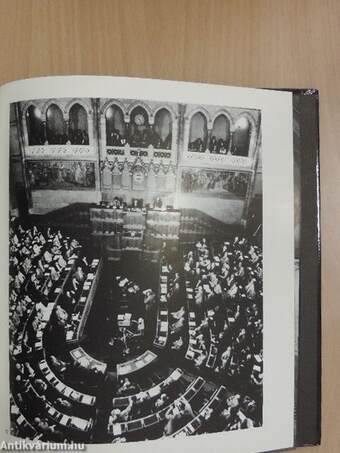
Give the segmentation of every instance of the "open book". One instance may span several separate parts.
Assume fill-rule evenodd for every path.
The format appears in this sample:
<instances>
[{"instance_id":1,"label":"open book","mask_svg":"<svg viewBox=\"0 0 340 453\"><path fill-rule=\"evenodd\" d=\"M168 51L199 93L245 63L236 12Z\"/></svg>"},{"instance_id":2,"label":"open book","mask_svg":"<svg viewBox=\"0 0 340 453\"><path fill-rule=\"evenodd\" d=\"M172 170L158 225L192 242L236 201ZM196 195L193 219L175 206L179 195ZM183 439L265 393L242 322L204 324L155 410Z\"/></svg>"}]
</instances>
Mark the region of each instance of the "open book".
<instances>
[{"instance_id":1,"label":"open book","mask_svg":"<svg viewBox=\"0 0 340 453\"><path fill-rule=\"evenodd\" d=\"M318 93L314 90L268 90L142 79L77 76L40 78L10 83L0 88L0 116L2 212L10 215L1 222L2 262L1 347L1 408L1 441L64 443L63 449L86 447L89 451L109 451L126 447L112 444L129 443L129 451L158 447L169 452L172 448L240 452L259 452L320 443L320 250L318 172Z\"/></svg>"}]
</instances>

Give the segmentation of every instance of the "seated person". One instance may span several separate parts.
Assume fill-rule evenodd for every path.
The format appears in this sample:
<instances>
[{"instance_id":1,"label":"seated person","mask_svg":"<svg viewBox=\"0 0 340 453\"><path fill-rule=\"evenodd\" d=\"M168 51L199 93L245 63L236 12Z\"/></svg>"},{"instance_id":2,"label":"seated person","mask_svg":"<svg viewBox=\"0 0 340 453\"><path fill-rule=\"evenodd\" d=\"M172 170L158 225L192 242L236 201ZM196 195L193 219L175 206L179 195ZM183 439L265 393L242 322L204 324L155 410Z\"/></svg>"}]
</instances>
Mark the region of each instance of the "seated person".
<instances>
[{"instance_id":1,"label":"seated person","mask_svg":"<svg viewBox=\"0 0 340 453\"><path fill-rule=\"evenodd\" d=\"M132 397L133 405L131 415L131 419L138 419L148 415L154 410L153 403L152 399L151 398L147 392L144 392L139 395L138 400L136 397Z\"/></svg>"},{"instance_id":2,"label":"seated person","mask_svg":"<svg viewBox=\"0 0 340 453\"><path fill-rule=\"evenodd\" d=\"M168 396L164 393L163 392L155 402L155 407L156 411L160 411L162 409L168 404L170 400Z\"/></svg>"},{"instance_id":3,"label":"seated person","mask_svg":"<svg viewBox=\"0 0 340 453\"><path fill-rule=\"evenodd\" d=\"M120 395L132 395L138 392L138 389L136 385L132 383L131 382L128 378L124 378L123 382L117 391L117 394Z\"/></svg>"},{"instance_id":4,"label":"seated person","mask_svg":"<svg viewBox=\"0 0 340 453\"><path fill-rule=\"evenodd\" d=\"M47 264L51 263L53 259L53 255L48 251L50 250L46 250L43 255L44 260Z\"/></svg>"},{"instance_id":5,"label":"seated person","mask_svg":"<svg viewBox=\"0 0 340 453\"><path fill-rule=\"evenodd\" d=\"M50 274L51 278L51 279L53 282L57 282L59 280L60 274L56 269L54 266L51 266Z\"/></svg>"},{"instance_id":6,"label":"seated person","mask_svg":"<svg viewBox=\"0 0 340 453\"><path fill-rule=\"evenodd\" d=\"M125 409L113 408L110 414L109 420L109 424L111 425L115 423L127 422L129 420L132 409L133 403L131 399L129 403L129 404Z\"/></svg>"},{"instance_id":7,"label":"seated person","mask_svg":"<svg viewBox=\"0 0 340 453\"><path fill-rule=\"evenodd\" d=\"M65 413L66 414L71 414L72 412L72 407L73 409L72 403L60 397L58 397L55 401L56 405L59 406L61 412Z\"/></svg>"},{"instance_id":8,"label":"seated person","mask_svg":"<svg viewBox=\"0 0 340 453\"><path fill-rule=\"evenodd\" d=\"M77 268L73 276L76 280L78 283L82 283L85 279L85 276L83 270L81 266L77 266Z\"/></svg>"},{"instance_id":9,"label":"seated person","mask_svg":"<svg viewBox=\"0 0 340 453\"><path fill-rule=\"evenodd\" d=\"M163 432L165 436L169 436L176 432L179 429L185 425L195 417L193 411L189 402L184 399L176 400L166 413L165 417L166 421L165 427Z\"/></svg>"},{"instance_id":10,"label":"seated person","mask_svg":"<svg viewBox=\"0 0 340 453\"><path fill-rule=\"evenodd\" d=\"M34 379L33 385L36 391L39 395L40 397L44 397L44 395L47 389L47 385L46 382L45 382L38 378L39 379Z\"/></svg>"},{"instance_id":11,"label":"seated person","mask_svg":"<svg viewBox=\"0 0 340 453\"><path fill-rule=\"evenodd\" d=\"M171 349L175 351L177 351L181 350L184 344L183 338L180 336L178 339L174 340L171 346Z\"/></svg>"},{"instance_id":12,"label":"seated person","mask_svg":"<svg viewBox=\"0 0 340 453\"><path fill-rule=\"evenodd\" d=\"M159 197L158 197L154 200L153 207L155 209L161 209L163 205L162 199Z\"/></svg>"},{"instance_id":13,"label":"seated person","mask_svg":"<svg viewBox=\"0 0 340 453\"><path fill-rule=\"evenodd\" d=\"M53 367L57 370L58 373L63 373L66 371L67 367L67 363L57 358L53 355L51 355L50 358L51 363Z\"/></svg>"}]
</instances>

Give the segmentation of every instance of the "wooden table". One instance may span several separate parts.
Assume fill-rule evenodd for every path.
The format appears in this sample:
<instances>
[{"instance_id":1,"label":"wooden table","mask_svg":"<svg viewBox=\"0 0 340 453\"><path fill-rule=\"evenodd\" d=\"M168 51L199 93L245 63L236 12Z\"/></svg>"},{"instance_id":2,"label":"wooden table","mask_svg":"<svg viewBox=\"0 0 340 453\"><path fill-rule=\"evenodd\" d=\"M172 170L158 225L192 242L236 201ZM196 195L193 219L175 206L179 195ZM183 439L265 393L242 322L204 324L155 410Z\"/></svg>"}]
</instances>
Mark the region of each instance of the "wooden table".
<instances>
[{"instance_id":1,"label":"wooden table","mask_svg":"<svg viewBox=\"0 0 340 453\"><path fill-rule=\"evenodd\" d=\"M152 363L157 359L157 355L151 351L147 350L139 356L135 358L125 362L117 364L117 375L120 377L129 375L137 371L139 371L146 367Z\"/></svg>"},{"instance_id":2,"label":"wooden table","mask_svg":"<svg viewBox=\"0 0 340 453\"><path fill-rule=\"evenodd\" d=\"M299 449L305 453L336 453L340 443L340 395L337 384L340 370L340 306L338 298L340 291L340 121L339 32L340 0L140 0L136 1L104 0L97 2L89 0L1 0L0 8L0 83L26 77L61 74L99 74L137 76L261 87L316 87L320 91L322 225L323 268L322 273L323 319L323 398L322 447Z\"/></svg>"}]
</instances>

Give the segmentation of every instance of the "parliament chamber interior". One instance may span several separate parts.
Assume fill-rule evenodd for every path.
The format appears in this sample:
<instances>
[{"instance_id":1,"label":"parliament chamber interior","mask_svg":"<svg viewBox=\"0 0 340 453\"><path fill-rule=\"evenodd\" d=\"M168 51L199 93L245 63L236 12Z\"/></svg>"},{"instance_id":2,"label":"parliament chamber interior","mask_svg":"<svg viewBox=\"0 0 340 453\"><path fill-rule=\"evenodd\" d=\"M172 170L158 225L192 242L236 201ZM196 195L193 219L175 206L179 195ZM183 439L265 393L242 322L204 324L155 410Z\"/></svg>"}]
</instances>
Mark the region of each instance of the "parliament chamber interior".
<instances>
[{"instance_id":1,"label":"parliament chamber interior","mask_svg":"<svg viewBox=\"0 0 340 453\"><path fill-rule=\"evenodd\" d=\"M29 100L12 104L10 114L9 334L11 433L17 437L59 442L115 443L255 428L262 425L263 324L262 305L262 176L260 111L242 108L119 99L85 98Z\"/></svg>"}]
</instances>

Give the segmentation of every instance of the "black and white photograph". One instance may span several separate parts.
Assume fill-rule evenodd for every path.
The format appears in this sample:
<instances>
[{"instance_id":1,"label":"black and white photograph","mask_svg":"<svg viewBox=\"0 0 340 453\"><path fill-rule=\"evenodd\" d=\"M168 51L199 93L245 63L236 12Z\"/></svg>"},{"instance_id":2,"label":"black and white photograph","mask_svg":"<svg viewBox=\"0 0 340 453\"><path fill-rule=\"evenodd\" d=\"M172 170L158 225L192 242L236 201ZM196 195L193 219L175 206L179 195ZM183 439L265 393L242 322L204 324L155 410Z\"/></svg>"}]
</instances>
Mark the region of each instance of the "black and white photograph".
<instances>
[{"instance_id":1,"label":"black and white photograph","mask_svg":"<svg viewBox=\"0 0 340 453\"><path fill-rule=\"evenodd\" d=\"M120 443L225 432L226 439L234 431L261 429L263 425L264 359L263 334L268 317L263 317L263 248L262 111L250 105L178 102L119 97L54 97L23 100L10 103L9 122L10 171L9 276L9 341L11 434L17 437L53 442Z\"/></svg>"}]
</instances>

